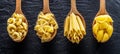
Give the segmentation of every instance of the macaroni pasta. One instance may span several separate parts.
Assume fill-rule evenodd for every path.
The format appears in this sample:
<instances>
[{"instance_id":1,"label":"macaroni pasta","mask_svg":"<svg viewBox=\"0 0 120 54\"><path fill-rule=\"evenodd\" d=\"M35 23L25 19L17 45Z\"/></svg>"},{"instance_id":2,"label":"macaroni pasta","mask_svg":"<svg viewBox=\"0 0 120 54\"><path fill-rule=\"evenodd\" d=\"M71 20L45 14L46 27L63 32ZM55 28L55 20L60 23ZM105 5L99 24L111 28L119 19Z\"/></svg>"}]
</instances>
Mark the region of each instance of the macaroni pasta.
<instances>
[{"instance_id":1,"label":"macaroni pasta","mask_svg":"<svg viewBox=\"0 0 120 54\"><path fill-rule=\"evenodd\" d=\"M10 17L7 21L7 30L9 34L9 35L12 39L13 41L17 42L21 42L23 40L27 33L28 28L27 21L26 22L24 18L26 18L21 14L14 13L12 16L13 17Z\"/></svg>"}]
</instances>

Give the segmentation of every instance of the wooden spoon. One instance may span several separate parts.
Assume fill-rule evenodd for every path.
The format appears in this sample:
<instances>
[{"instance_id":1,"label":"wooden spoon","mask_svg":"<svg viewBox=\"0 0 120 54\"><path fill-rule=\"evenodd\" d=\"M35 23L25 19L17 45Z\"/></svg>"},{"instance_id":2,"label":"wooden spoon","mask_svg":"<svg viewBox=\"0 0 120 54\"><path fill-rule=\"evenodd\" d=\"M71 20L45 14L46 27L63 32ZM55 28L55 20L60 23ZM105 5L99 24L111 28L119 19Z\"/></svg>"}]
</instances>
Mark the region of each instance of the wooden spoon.
<instances>
[{"instance_id":1,"label":"wooden spoon","mask_svg":"<svg viewBox=\"0 0 120 54\"><path fill-rule=\"evenodd\" d=\"M28 25L27 19L26 18L23 13L21 9L21 0L16 0L16 8L14 13L19 14L21 14L25 17L21 20L24 20L22 21ZM22 41L16 41L14 42L19 42L23 41L26 36L23 36L21 40ZM29 30L25 31L28 32L28 31Z\"/></svg>"},{"instance_id":2,"label":"wooden spoon","mask_svg":"<svg viewBox=\"0 0 120 54\"><path fill-rule=\"evenodd\" d=\"M45 14L49 13L54 14L50 11L49 4L49 0L43 0L43 8L42 12ZM50 39L47 41L45 42L50 42L52 39L53 41L53 39L55 36L57 32L56 28ZM56 22L55 16L54 19Z\"/></svg>"},{"instance_id":3,"label":"wooden spoon","mask_svg":"<svg viewBox=\"0 0 120 54\"><path fill-rule=\"evenodd\" d=\"M44 14L49 13L53 13L50 11L49 4L49 0L43 0L43 9L42 11Z\"/></svg>"},{"instance_id":4,"label":"wooden spoon","mask_svg":"<svg viewBox=\"0 0 120 54\"><path fill-rule=\"evenodd\" d=\"M100 15L108 15L108 12L106 10L106 5L105 0L100 0L100 8L96 16L96 17Z\"/></svg>"},{"instance_id":5,"label":"wooden spoon","mask_svg":"<svg viewBox=\"0 0 120 54\"><path fill-rule=\"evenodd\" d=\"M97 16L104 15L109 15L106 9L106 2L105 1L107 0L100 0L100 8L98 12L95 17L96 19ZM94 19L92 26L93 27L96 22ZM93 33L93 34L95 37L97 36ZM113 23L110 24L113 26Z\"/></svg>"},{"instance_id":6,"label":"wooden spoon","mask_svg":"<svg viewBox=\"0 0 120 54\"><path fill-rule=\"evenodd\" d=\"M70 12L68 13L67 17L71 15L73 13L77 16L79 16L80 19L81 19L84 29L86 30L86 24L85 21L82 15L78 11L76 6L76 0L71 0L71 9ZM66 29L65 26L66 26L66 21L68 21L68 18L65 19L65 21L64 21L64 30ZM79 42L74 41L77 43L79 43L80 42L80 40L83 40L80 37ZM68 37L69 40L71 41ZM68 22L69 23L69 22ZM70 26L70 25L69 26ZM64 31L65 32L65 31ZM68 32L68 31L67 32ZM86 31L85 31L86 32ZM65 34L65 33L64 33ZM84 34L85 35L85 34ZM74 43L74 42L73 42Z\"/></svg>"},{"instance_id":7,"label":"wooden spoon","mask_svg":"<svg viewBox=\"0 0 120 54\"><path fill-rule=\"evenodd\" d=\"M71 13L75 13L74 14L79 16L85 28L86 31L86 25L85 21L83 17L78 11L76 7L76 0L71 0L71 9L67 16L69 16ZM66 22L66 19L65 20Z\"/></svg>"},{"instance_id":8,"label":"wooden spoon","mask_svg":"<svg viewBox=\"0 0 120 54\"><path fill-rule=\"evenodd\" d=\"M21 0L16 0L16 8L14 13L16 13L24 15L21 9Z\"/></svg>"},{"instance_id":9,"label":"wooden spoon","mask_svg":"<svg viewBox=\"0 0 120 54\"><path fill-rule=\"evenodd\" d=\"M106 4L105 0L100 0L100 8L97 14L96 14L95 18L100 15L109 15L107 11L106 10ZM92 26L96 23L94 20ZM112 22L111 25L113 25Z\"/></svg>"}]
</instances>

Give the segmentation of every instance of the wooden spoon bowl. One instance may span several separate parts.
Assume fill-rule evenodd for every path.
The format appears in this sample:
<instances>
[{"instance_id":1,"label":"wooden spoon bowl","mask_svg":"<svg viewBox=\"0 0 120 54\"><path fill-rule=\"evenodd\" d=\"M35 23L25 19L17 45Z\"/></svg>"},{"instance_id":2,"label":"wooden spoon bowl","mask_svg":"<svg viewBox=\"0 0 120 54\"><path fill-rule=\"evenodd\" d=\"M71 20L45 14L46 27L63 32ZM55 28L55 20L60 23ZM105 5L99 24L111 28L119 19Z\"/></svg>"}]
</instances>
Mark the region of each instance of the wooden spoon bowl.
<instances>
[{"instance_id":1,"label":"wooden spoon bowl","mask_svg":"<svg viewBox=\"0 0 120 54\"><path fill-rule=\"evenodd\" d=\"M23 13L21 9L21 0L16 0L16 8L14 13L16 14L20 14L24 16L24 18L22 19L25 24L26 22L27 26L27 29L26 34L28 32L28 23L26 18ZM22 39L18 41L13 40L13 41L18 42L22 42L26 36L26 35L20 38ZM14 14L13 13L13 15L14 15Z\"/></svg>"},{"instance_id":2,"label":"wooden spoon bowl","mask_svg":"<svg viewBox=\"0 0 120 54\"><path fill-rule=\"evenodd\" d=\"M50 11L49 4L49 0L43 0L43 8L42 12L45 14L49 13L54 14ZM57 32L57 30L56 28L52 34L51 38L50 39L45 41L46 42L50 42L52 39L53 41L53 39L55 36ZM53 17L55 21L56 21L55 17ZM43 41L42 43L44 43ZM37 20L38 20L38 19L37 18Z\"/></svg>"},{"instance_id":3,"label":"wooden spoon bowl","mask_svg":"<svg viewBox=\"0 0 120 54\"><path fill-rule=\"evenodd\" d=\"M100 0L100 7L98 12L95 17L96 18L97 17L101 15L109 15L109 14L106 10L106 5L105 0ZM94 20L92 26L93 28L94 24L96 24L96 22L94 18ZM93 32L93 34L96 39L96 36ZM112 25L113 27L113 23L109 23Z\"/></svg>"},{"instance_id":4,"label":"wooden spoon bowl","mask_svg":"<svg viewBox=\"0 0 120 54\"><path fill-rule=\"evenodd\" d=\"M83 16L78 11L76 7L76 0L71 0L71 9L70 12L68 14L64 22L64 36L66 36L68 40L71 41L72 43L77 43L77 44L80 43L80 42L83 39L84 35L86 35L86 24L84 19ZM81 22L79 22L77 21L77 22L74 20L74 22L72 22L73 18L70 19L70 17L67 17L71 15L74 14L75 16L78 16L80 19ZM76 22L76 23L78 23L79 25L76 24L76 28L77 28L77 26L79 26L78 30L82 32L78 32L76 31L74 32L75 29L75 27L74 27L75 25L73 26L73 24ZM81 35L77 35L75 34L75 32L81 34ZM84 34L82 33L83 31L82 29L84 29ZM74 35L70 33L74 33ZM83 28L80 28L80 26ZM77 37L80 37L77 39ZM75 40L74 37L76 38ZM81 23L81 25L79 23ZM76 40L78 40L76 41ZM68 18L69 18L69 19ZM74 18L75 19L75 18ZM77 30L77 29L76 29ZM76 36L75 35L76 35ZM74 40L73 40L74 39Z\"/></svg>"},{"instance_id":5,"label":"wooden spoon bowl","mask_svg":"<svg viewBox=\"0 0 120 54\"><path fill-rule=\"evenodd\" d=\"M86 30L86 24L84 18L83 17L78 11L76 7L76 0L71 0L71 9L67 16L69 16L71 13L74 13L75 15L78 15L82 21L83 24ZM66 21L66 18L65 21ZM65 23L64 23L65 24ZM64 26L65 26L65 25Z\"/></svg>"}]
</instances>

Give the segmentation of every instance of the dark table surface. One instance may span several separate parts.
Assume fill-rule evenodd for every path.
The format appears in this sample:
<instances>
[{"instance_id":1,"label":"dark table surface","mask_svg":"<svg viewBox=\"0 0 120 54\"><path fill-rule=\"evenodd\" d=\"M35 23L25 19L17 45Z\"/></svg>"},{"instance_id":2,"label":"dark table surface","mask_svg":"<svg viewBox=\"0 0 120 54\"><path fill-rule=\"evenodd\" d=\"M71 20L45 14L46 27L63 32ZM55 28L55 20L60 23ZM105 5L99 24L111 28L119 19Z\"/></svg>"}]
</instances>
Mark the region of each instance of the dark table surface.
<instances>
[{"instance_id":1,"label":"dark table surface","mask_svg":"<svg viewBox=\"0 0 120 54\"><path fill-rule=\"evenodd\" d=\"M8 34L6 29L7 25L6 23L8 18L12 15L15 9L15 0L0 0L0 54L120 54L120 20L120 0L106 0L106 2L107 10L112 18L113 18L114 22L114 30L113 34L111 38L108 42L101 44L102 43L97 43L96 39L93 36L91 26L92 28L92 22L96 14L99 9L99 0L77 0L77 6L78 10L83 16L86 22L87 29L87 34L84 38L80 43L81 44L73 44L66 39L66 37L64 37L63 32L64 31L63 29L64 21L68 12L69 12L70 8L70 0L50 0L50 7L51 11L55 14L57 22L58 22L59 26L58 32L56 36L51 42L42 44L40 40L36 35L36 34L34 30L35 22L36 22L38 13L42 10L42 0L22 0L22 8L23 12L25 15L28 21L29 25L29 31L26 37L23 42L19 43L16 43L12 41Z\"/></svg>"}]
</instances>

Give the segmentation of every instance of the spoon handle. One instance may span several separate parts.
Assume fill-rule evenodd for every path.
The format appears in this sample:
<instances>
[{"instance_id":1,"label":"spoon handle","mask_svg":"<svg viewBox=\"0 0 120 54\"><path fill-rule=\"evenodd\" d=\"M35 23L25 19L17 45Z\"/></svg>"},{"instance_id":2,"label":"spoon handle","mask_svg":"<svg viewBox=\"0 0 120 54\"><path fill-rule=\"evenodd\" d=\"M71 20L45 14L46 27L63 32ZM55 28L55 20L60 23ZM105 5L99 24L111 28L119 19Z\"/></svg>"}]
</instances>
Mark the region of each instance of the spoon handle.
<instances>
[{"instance_id":1,"label":"spoon handle","mask_svg":"<svg viewBox=\"0 0 120 54\"><path fill-rule=\"evenodd\" d=\"M21 13L21 0L16 0L16 8L15 12L20 13Z\"/></svg>"},{"instance_id":2,"label":"spoon handle","mask_svg":"<svg viewBox=\"0 0 120 54\"><path fill-rule=\"evenodd\" d=\"M72 11L76 11L77 10L76 5L76 0L71 0L71 9Z\"/></svg>"},{"instance_id":3,"label":"spoon handle","mask_svg":"<svg viewBox=\"0 0 120 54\"><path fill-rule=\"evenodd\" d=\"M100 0L100 10L102 13L106 13L106 5L105 1L107 0Z\"/></svg>"},{"instance_id":4,"label":"spoon handle","mask_svg":"<svg viewBox=\"0 0 120 54\"><path fill-rule=\"evenodd\" d=\"M44 13L51 12L49 8L49 0L43 0L43 11Z\"/></svg>"}]
</instances>

